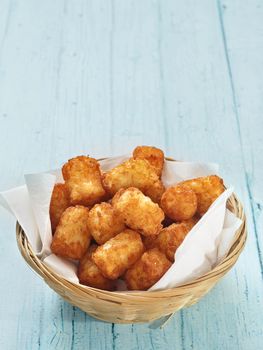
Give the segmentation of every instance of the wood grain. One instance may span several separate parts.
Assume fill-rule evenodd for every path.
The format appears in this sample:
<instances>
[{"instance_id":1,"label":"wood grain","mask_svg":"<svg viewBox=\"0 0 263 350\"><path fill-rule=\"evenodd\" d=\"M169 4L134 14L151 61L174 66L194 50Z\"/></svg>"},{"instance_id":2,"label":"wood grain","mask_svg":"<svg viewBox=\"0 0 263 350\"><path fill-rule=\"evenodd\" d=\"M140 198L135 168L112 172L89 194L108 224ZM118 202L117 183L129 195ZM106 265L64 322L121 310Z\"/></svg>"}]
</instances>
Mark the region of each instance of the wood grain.
<instances>
[{"instance_id":1,"label":"wood grain","mask_svg":"<svg viewBox=\"0 0 263 350\"><path fill-rule=\"evenodd\" d=\"M0 209L0 262L3 275L0 290L1 349L163 349L260 349L263 339L262 293L263 265L262 213L263 199L261 181L263 173L262 145L263 109L263 6L260 1L171 1L144 0L78 1L47 0L43 2L12 0L1 0L0 5L0 95L1 165L0 190L23 183L23 174L57 167L70 157L78 154L87 153L97 157L128 152L137 144L152 144L162 147L168 155L179 159L213 161L220 163L222 174L228 183L234 184L237 192L245 204L249 222L249 237L247 246L236 266L200 303L176 314L164 329L153 329L146 325L112 325L97 321L63 301L26 267L16 248L14 219Z\"/></svg>"}]
</instances>

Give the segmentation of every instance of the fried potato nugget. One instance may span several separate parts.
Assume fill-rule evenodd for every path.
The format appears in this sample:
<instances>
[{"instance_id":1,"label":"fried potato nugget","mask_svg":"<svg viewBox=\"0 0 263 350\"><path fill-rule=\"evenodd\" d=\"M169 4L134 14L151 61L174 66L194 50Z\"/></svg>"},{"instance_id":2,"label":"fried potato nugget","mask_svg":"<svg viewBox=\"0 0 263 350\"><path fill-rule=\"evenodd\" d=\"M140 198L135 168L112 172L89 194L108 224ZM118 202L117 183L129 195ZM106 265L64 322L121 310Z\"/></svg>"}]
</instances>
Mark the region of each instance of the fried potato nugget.
<instances>
[{"instance_id":1,"label":"fried potato nugget","mask_svg":"<svg viewBox=\"0 0 263 350\"><path fill-rule=\"evenodd\" d=\"M139 146L134 149L133 154L133 158L136 159L144 159L148 161L154 168L158 176L161 177L162 172L164 163L164 154L162 150L155 147L147 146Z\"/></svg>"},{"instance_id":2,"label":"fried potato nugget","mask_svg":"<svg viewBox=\"0 0 263 350\"><path fill-rule=\"evenodd\" d=\"M197 198L197 214L204 215L209 208L212 203L216 200L219 195L223 193L225 189L224 186L223 180L219 177L215 175L210 175L212 176L202 177L185 181L180 184L185 185L190 187L196 194Z\"/></svg>"},{"instance_id":3,"label":"fried potato nugget","mask_svg":"<svg viewBox=\"0 0 263 350\"><path fill-rule=\"evenodd\" d=\"M69 192L65 184L61 183L58 183L54 186L51 198L50 207L50 217L52 230L53 234L58 224L62 214L70 205L69 196Z\"/></svg>"},{"instance_id":4,"label":"fried potato nugget","mask_svg":"<svg viewBox=\"0 0 263 350\"><path fill-rule=\"evenodd\" d=\"M166 255L167 259L168 259L173 262L174 260L174 256L175 252L182 242L195 223L195 221L190 219L191 221L179 223L175 223L161 230L161 231L154 242L153 241L153 246L156 247L162 252Z\"/></svg>"},{"instance_id":5,"label":"fried potato nugget","mask_svg":"<svg viewBox=\"0 0 263 350\"><path fill-rule=\"evenodd\" d=\"M79 156L69 160L63 167L62 171L65 182L69 190L70 194L70 201L72 205L78 205L91 206L99 202L105 196L105 191L102 185L101 175L100 168L99 164L96 159L84 156Z\"/></svg>"},{"instance_id":6,"label":"fried potato nugget","mask_svg":"<svg viewBox=\"0 0 263 350\"><path fill-rule=\"evenodd\" d=\"M163 191L163 186L161 182L154 169L147 160L143 159L129 159L129 160L119 165L103 175L103 183L105 188L108 193L112 196L119 190L123 188L135 187L139 189L144 193L148 192L148 195L153 197L153 201L160 196L160 191Z\"/></svg>"},{"instance_id":7,"label":"fried potato nugget","mask_svg":"<svg viewBox=\"0 0 263 350\"><path fill-rule=\"evenodd\" d=\"M140 235L136 232L129 229L128 228L102 245L98 247L92 255L93 260L104 276L112 280L116 279L119 277L140 258L141 255L143 254L144 248Z\"/></svg>"},{"instance_id":8,"label":"fried potato nugget","mask_svg":"<svg viewBox=\"0 0 263 350\"><path fill-rule=\"evenodd\" d=\"M154 248L158 248L160 251L164 252L169 260L174 261L174 254L176 250L182 242L186 235L198 221L200 219L195 216L193 218L183 221L180 223L171 223L161 230L158 235L152 235L141 238L146 249L146 250Z\"/></svg>"},{"instance_id":9,"label":"fried potato nugget","mask_svg":"<svg viewBox=\"0 0 263 350\"><path fill-rule=\"evenodd\" d=\"M108 279L103 276L101 272L93 261L92 258L92 253L97 249L97 245L93 243L89 248L87 252L82 258L79 263L78 270L78 275L80 283L91 287L111 291L115 289L115 283L111 280Z\"/></svg>"},{"instance_id":10,"label":"fried potato nugget","mask_svg":"<svg viewBox=\"0 0 263 350\"><path fill-rule=\"evenodd\" d=\"M139 232L144 236L151 235L157 235L162 228L162 222L164 218L164 214L161 208L148 197L143 194L139 189L132 187L125 190L120 190L116 195L112 202L114 207L117 211L123 218L126 225L131 228Z\"/></svg>"},{"instance_id":11,"label":"fried potato nugget","mask_svg":"<svg viewBox=\"0 0 263 350\"><path fill-rule=\"evenodd\" d=\"M88 225L92 236L98 244L102 244L119 233L125 229L124 219L118 214L111 204L104 202L101 203L96 205L90 210L89 215Z\"/></svg>"},{"instance_id":12,"label":"fried potato nugget","mask_svg":"<svg viewBox=\"0 0 263 350\"><path fill-rule=\"evenodd\" d=\"M88 222L89 212L88 208L81 206L67 208L62 215L59 223L56 229L51 245L51 251L55 254L62 257L78 260L82 258L88 247L91 241L91 237L88 226Z\"/></svg>"},{"instance_id":13,"label":"fried potato nugget","mask_svg":"<svg viewBox=\"0 0 263 350\"><path fill-rule=\"evenodd\" d=\"M137 262L126 272L125 277L125 281L129 290L147 290L157 282L165 273L169 269L172 264L171 263L162 252L155 248L145 252Z\"/></svg>"},{"instance_id":14,"label":"fried potato nugget","mask_svg":"<svg viewBox=\"0 0 263 350\"><path fill-rule=\"evenodd\" d=\"M163 194L161 198L161 207L164 211L167 216L176 221L180 221L189 219L195 215L197 208L197 197L194 191L191 187L186 185L179 184L168 188Z\"/></svg>"},{"instance_id":15,"label":"fried potato nugget","mask_svg":"<svg viewBox=\"0 0 263 350\"><path fill-rule=\"evenodd\" d=\"M150 187L148 188L144 191L144 194L152 199L152 201L159 204L161 200L161 198L165 190L165 188L162 182L160 181L156 182Z\"/></svg>"}]
</instances>

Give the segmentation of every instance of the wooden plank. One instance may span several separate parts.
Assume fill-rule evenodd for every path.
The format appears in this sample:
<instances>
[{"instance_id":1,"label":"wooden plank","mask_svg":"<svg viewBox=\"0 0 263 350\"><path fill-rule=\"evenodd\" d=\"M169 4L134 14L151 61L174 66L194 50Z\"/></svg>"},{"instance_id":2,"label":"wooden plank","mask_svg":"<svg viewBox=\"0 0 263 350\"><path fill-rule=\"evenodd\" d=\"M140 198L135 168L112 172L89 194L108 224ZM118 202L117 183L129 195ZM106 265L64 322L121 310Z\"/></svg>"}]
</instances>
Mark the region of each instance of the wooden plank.
<instances>
[{"instance_id":1,"label":"wooden plank","mask_svg":"<svg viewBox=\"0 0 263 350\"><path fill-rule=\"evenodd\" d=\"M263 9L260 1L253 1L239 8L238 2L231 2L227 1L223 3L218 2L222 31L228 34L225 40L225 48L228 59L228 65L232 83L233 99L235 102L235 112L237 116L237 121L239 129L239 136L243 154L243 161L246 179L246 184L249 196L252 218L252 224L256 238L256 243L262 278L263 280L263 239L261 234L263 219L262 214L263 192L260 182L263 176L263 172L262 165L263 161L262 156L263 149L262 136L263 123L262 112L263 75L261 68L263 61L262 51L263 25ZM252 23L247 27L250 29L245 29L244 23ZM237 10L240 15L233 21ZM256 34L251 41L252 32Z\"/></svg>"},{"instance_id":2,"label":"wooden plank","mask_svg":"<svg viewBox=\"0 0 263 350\"><path fill-rule=\"evenodd\" d=\"M247 303L243 302L240 306L240 312L243 318L248 314L253 315L251 322L253 337L247 336L243 344L244 348L256 348L263 336L262 326L263 322L263 314L258 311L262 306L263 259L263 241L261 233L263 226L262 206L263 200L263 191L260 182L263 174L262 169L263 160L262 155L263 148L262 143L262 131L263 127L262 110L263 75L261 68L263 61L262 55L263 21L263 10L261 2L257 1L246 2L240 7L238 2L218 1L218 7L222 33L225 33L224 44L232 90L233 100L239 133L240 147L242 151L242 160L245 176L245 183L248 195L247 209L250 214L248 218L250 231L248 244L257 247L255 252L250 251L247 258L251 272L246 277L246 299ZM257 257L257 262L251 261L252 255ZM255 269L257 273L255 279Z\"/></svg>"}]
</instances>

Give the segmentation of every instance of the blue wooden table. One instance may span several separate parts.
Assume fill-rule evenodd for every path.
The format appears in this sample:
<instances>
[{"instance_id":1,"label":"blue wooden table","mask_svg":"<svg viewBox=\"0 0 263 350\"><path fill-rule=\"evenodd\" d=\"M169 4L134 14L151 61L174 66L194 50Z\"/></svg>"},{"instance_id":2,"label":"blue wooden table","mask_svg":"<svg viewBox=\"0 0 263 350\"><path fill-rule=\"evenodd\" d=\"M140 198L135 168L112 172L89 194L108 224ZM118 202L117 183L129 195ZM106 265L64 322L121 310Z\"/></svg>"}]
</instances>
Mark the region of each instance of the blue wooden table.
<instances>
[{"instance_id":1,"label":"blue wooden table","mask_svg":"<svg viewBox=\"0 0 263 350\"><path fill-rule=\"evenodd\" d=\"M249 236L246 247L234 269L203 299L196 305L178 312L164 329L153 330L147 325L116 325L99 322L63 301L26 266L15 245L15 219L0 209L0 260L1 272L0 295L0 350L69 349L132 349L263 350L263 224L262 220L263 190L263 2L254 0L193 1L158 0L114 0L44 1L0 0L0 119L1 141L0 162L1 166L0 191L24 183L23 174L58 167L70 157L84 153L99 157L126 153L140 143L159 146L176 159L215 161L221 165L221 173L228 184L234 184L237 193L245 205L248 220Z\"/></svg>"}]
</instances>

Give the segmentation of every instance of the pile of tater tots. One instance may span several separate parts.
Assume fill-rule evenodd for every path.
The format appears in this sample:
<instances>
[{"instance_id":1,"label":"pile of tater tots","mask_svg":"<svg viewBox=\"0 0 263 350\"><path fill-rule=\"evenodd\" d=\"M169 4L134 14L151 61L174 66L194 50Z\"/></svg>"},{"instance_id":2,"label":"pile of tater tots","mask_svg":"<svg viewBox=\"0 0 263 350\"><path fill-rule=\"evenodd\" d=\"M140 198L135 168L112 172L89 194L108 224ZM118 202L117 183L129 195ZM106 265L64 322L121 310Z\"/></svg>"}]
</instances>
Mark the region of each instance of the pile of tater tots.
<instances>
[{"instance_id":1,"label":"pile of tater tots","mask_svg":"<svg viewBox=\"0 0 263 350\"><path fill-rule=\"evenodd\" d=\"M224 190L223 180L215 175L183 181L168 188L164 187L161 179L164 162L164 152L158 148L147 146L138 146L134 150L131 158L107 172L102 172L99 163L96 159L86 156L79 156L69 160L62 168L64 183L59 183L54 186L50 206L50 215L53 237L51 248L52 252L61 257L78 261L78 276L80 283L95 288L112 291L116 289L116 281L120 279L124 280L128 290L147 290L159 280L172 265L176 251L190 230L205 213L213 202Z\"/></svg>"}]
</instances>

